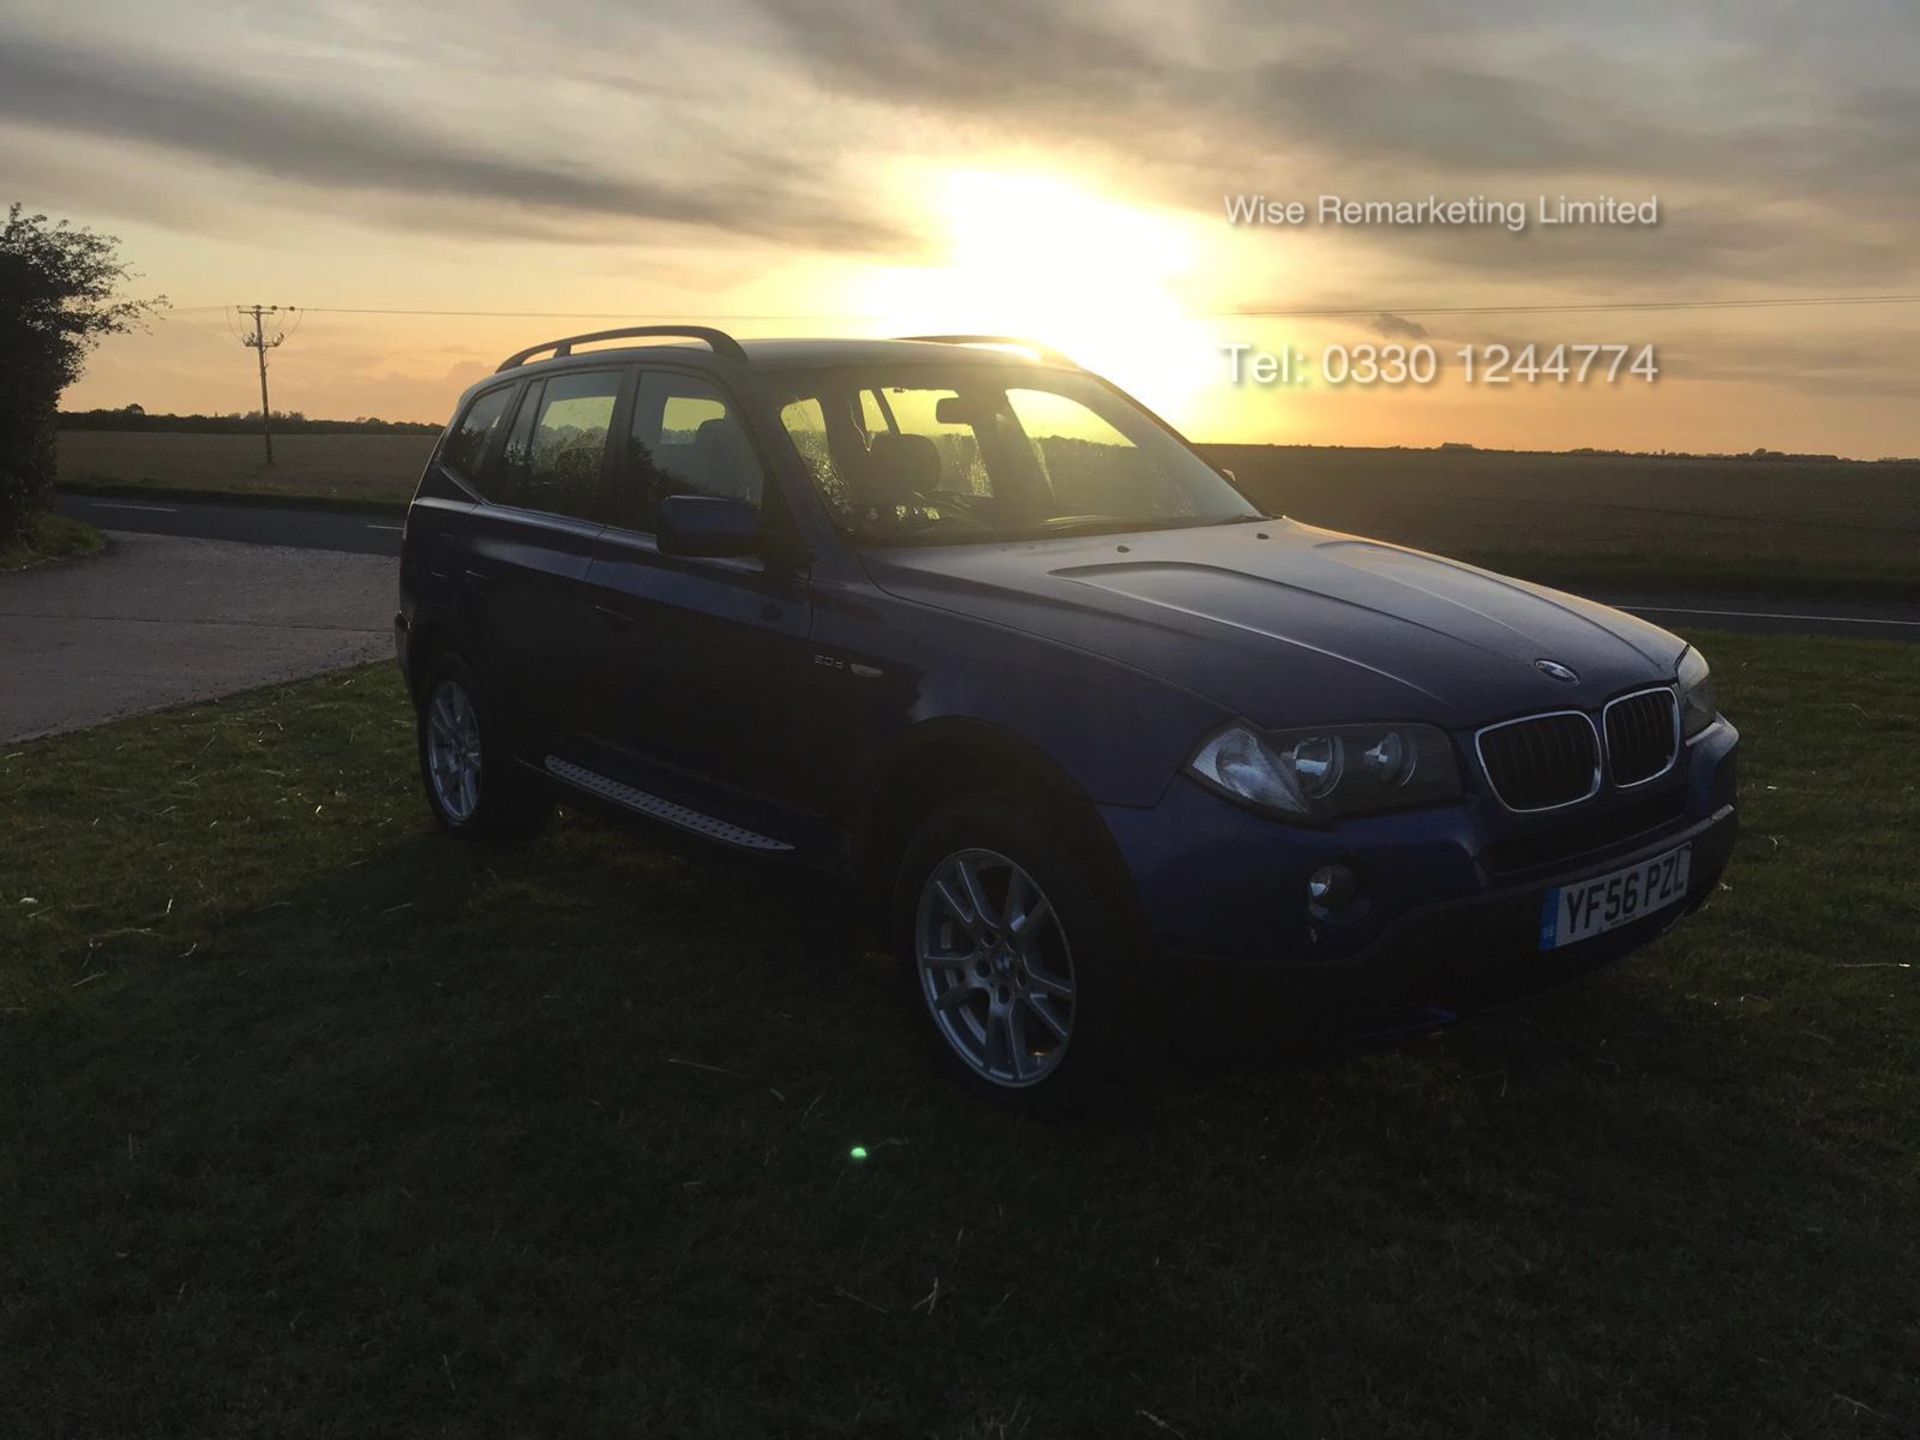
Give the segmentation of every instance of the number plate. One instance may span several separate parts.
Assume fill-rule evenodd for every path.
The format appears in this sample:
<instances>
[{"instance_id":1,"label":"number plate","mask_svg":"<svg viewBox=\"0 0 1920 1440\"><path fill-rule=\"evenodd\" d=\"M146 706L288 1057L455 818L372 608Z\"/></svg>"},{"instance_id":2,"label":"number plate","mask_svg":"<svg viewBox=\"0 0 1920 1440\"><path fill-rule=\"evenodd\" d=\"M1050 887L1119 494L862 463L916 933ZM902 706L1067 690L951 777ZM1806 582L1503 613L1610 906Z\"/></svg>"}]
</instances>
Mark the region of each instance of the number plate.
<instances>
[{"instance_id":1,"label":"number plate","mask_svg":"<svg viewBox=\"0 0 1920 1440\"><path fill-rule=\"evenodd\" d=\"M1581 883L1550 890L1542 898L1540 950L1550 950L1585 940L1682 901L1687 893L1691 845L1684 845L1634 865Z\"/></svg>"}]
</instances>

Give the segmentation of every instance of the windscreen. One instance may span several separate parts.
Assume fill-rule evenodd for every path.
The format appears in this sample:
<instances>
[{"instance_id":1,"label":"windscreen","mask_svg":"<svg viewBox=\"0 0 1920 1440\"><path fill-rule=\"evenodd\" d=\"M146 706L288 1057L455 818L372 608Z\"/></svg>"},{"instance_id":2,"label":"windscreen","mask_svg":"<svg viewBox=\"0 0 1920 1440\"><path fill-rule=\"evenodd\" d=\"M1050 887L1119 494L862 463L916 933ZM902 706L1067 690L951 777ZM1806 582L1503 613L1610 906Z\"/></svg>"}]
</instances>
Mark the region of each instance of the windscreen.
<instances>
[{"instance_id":1,"label":"windscreen","mask_svg":"<svg viewBox=\"0 0 1920 1440\"><path fill-rule=\"evenodd\" d=\"M858 544L874 546L976 543L1106 531L1130 531L1242 522L1263 517L1231 484L1149 416L1092 377L1041 368L915 365L884 369L818 371L795 375L781 390L781 419L842 533Z\"/></svg>"}]
</instances>

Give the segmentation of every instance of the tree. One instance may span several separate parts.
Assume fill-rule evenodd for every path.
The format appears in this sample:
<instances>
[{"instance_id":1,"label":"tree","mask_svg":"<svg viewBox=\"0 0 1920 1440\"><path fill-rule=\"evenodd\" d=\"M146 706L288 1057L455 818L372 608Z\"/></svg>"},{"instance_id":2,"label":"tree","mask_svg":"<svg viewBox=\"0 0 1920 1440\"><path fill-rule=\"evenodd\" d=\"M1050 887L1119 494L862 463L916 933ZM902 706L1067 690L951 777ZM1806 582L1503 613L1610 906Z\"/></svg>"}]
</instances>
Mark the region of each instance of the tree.
<instances>
[{"instance_id":1,"label":"tree","mask_svg":"<svg viewBox=\"0 0 1920 1440\"><path fill-rule=\"evenodd\" d=\"M28 215L14 202L0 236L0 543L22 536L50 488L55 474L55 431L59 396L81 375L87 354L102 337L131 330L166 300L125 300L117 292L130 273L118 256L118 240L39 215Z\"/></svg>"}]
</instances>

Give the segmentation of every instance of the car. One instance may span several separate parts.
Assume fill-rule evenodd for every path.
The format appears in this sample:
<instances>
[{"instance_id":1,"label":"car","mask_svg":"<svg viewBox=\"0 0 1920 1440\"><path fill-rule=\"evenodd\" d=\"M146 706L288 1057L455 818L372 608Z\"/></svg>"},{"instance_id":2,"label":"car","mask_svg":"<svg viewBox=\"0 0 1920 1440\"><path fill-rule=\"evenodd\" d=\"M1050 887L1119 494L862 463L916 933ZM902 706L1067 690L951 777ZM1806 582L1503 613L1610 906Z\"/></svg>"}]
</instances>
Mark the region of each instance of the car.
<instances>
[{"instance_id":1,"label":"car","mask_svg":"<svg viewBox=\"0 0 1920 1440\"><path fill-rule=\"evenodd\" d=\"M434 818L449 835L504 840L537 832L557 801L781 864L854 897L897 955L918 1024L944 1068L977 1093L1021 1107L1078 1102L1118 1085L1196 1003L1290 1034L1352 1024L1365 1014L1458 1015L1579 977L1644 945L1713 895L1735 839L1737 730L1717 709L1707 660L1668 631L1594 602L1435 556L1270 515L1170 427L1114 386L1049 349L995 336L742 341L709 326L643 326L564 338L520 351L462 397L427 466L404 523L396 649L417 713L421 773Z\"/></svg>"}]
</instances>

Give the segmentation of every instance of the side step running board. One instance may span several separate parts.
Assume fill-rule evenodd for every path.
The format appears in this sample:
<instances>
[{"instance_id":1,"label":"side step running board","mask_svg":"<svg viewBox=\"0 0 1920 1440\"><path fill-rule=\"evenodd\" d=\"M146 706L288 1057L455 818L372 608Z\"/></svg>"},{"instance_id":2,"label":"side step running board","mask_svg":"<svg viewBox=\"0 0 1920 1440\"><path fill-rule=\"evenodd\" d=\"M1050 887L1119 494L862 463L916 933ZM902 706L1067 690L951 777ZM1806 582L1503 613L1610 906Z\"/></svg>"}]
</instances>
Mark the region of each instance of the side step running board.
<instances>
[{"instance_id":1,"label":"side step running board","mask_svg":"<svg viewBox=\"0 0 1920 1440\"><path fill-rule=\"evenodd\" d=\"M792 851L793 846L667 800L556 757L547 756L544 767L557 778L577 788L635 812L737 848L766 853Z\"/></svg>"}]
</instances>

